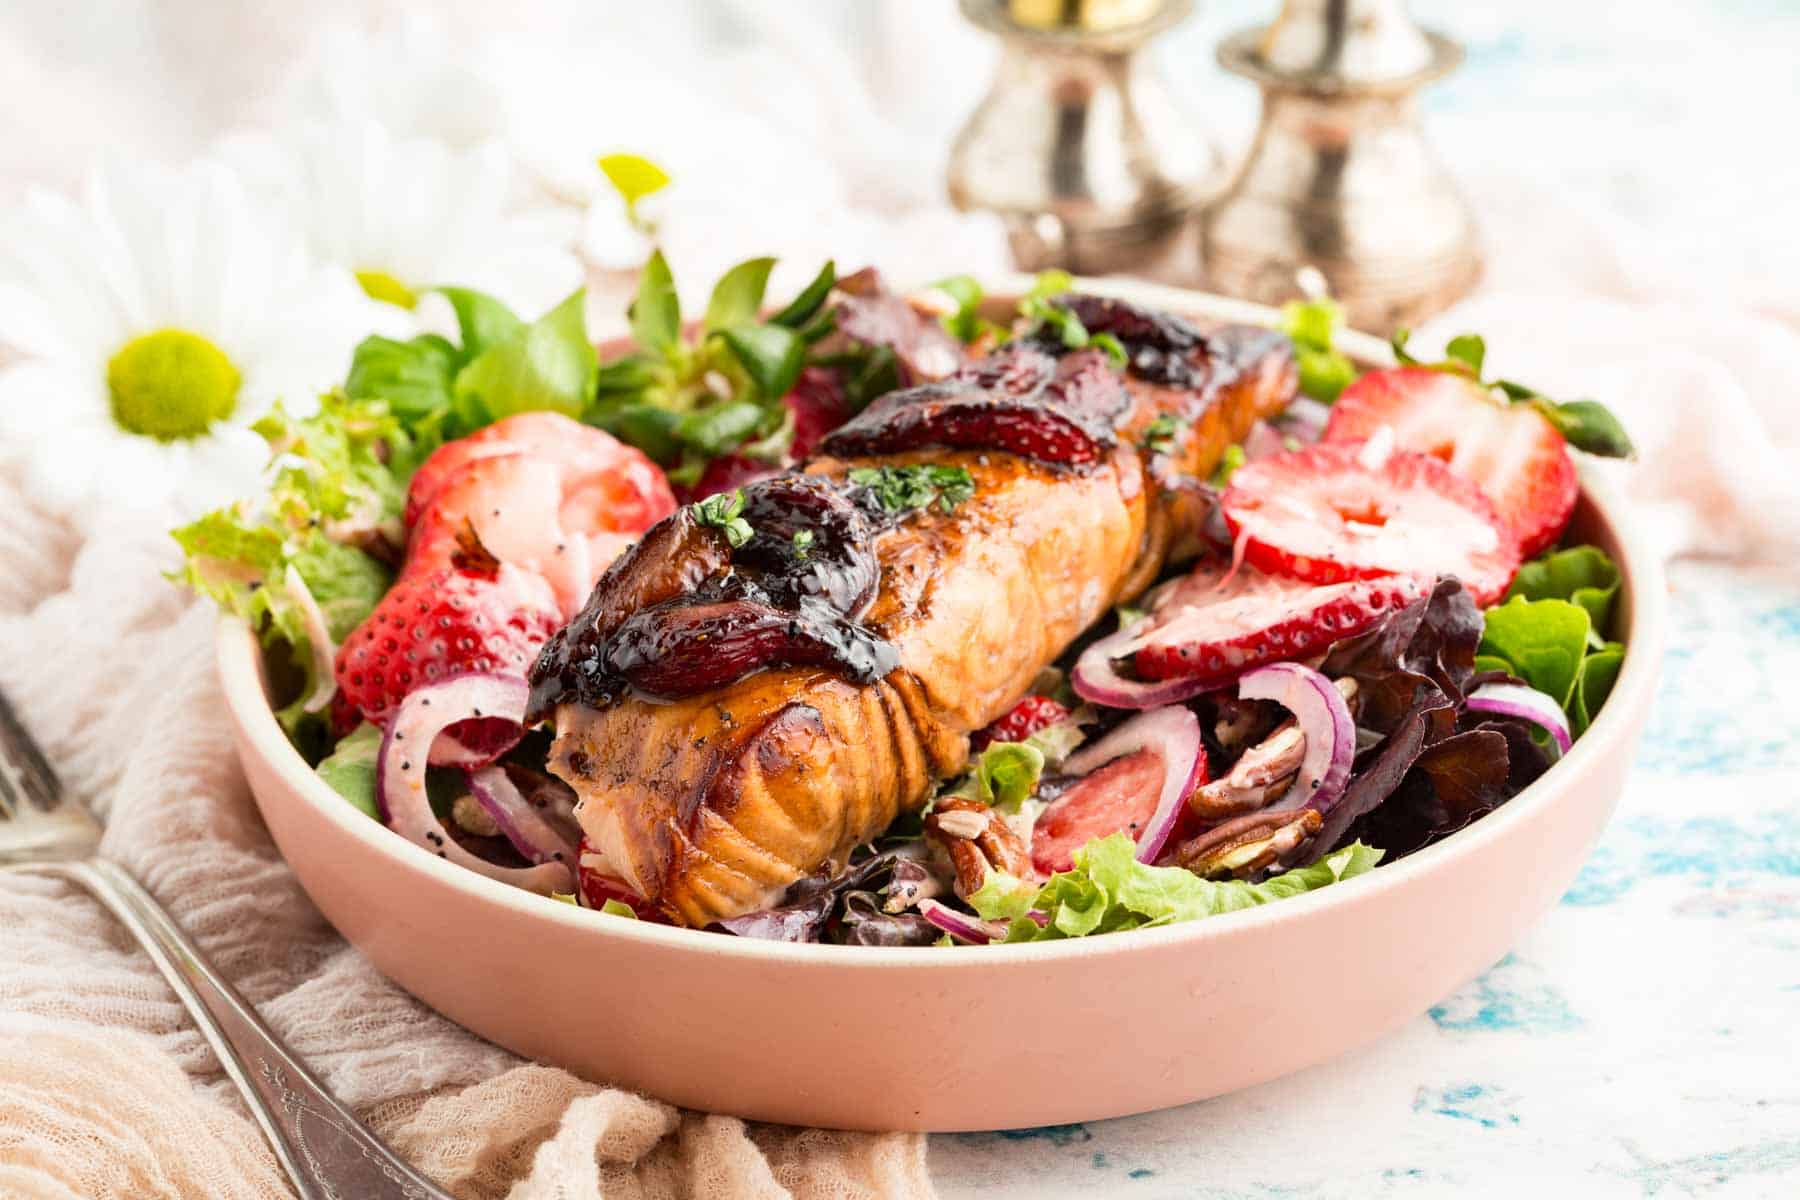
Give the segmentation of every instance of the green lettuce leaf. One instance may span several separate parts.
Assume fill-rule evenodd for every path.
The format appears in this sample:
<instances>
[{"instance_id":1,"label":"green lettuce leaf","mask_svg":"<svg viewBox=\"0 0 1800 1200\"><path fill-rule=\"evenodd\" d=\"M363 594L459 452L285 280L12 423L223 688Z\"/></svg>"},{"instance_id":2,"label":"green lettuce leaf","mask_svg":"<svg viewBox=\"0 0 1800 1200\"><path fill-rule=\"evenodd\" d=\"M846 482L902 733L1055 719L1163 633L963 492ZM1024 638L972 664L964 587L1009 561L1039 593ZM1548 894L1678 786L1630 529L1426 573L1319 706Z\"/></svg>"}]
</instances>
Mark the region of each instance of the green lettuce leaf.
<instances>
[{"instance_id":1,"label":"green lettuce leaf","mask_svg":"<svg viewBox=\"0 0 1800 1200\"><path fill-rule=\"evenodd\" d=\"M990 806L1013 812L1035 792L1046 761L1044 750L1028 742L998 742L990 745L983 751L965 778L946 794L977 799Z\"/></svg>"},{"instance_id":2,"label":"green lettuce leaf","mask_svg":"<svg viewBox=\"0 0 1800 1200\"><path fill-rule=\"evenodd\" d=\"M628 312L632 335L640 348L654 356L666 356L679 347L681 319L679 297L667 262L660 250L653 252L641 272L637 290Z\"/></svg>"},{"instance_id":3,"label":"green lettuce leaf","mask_svg":"<svg viewBox=\"0 0 1800 1200\"><path fill-rule=\"evenodd\" d=\"M473 289L447 286L436 289L451 304L458 322L461 344L458 364L467 363L490 348L514 338L526 325L506 304L496 298Z\"/></svg>"},{"instance_id":4,"label":"green lettuce leaf","mask_svg":"<svg viewBox=\"0 0 1800 1200\"><path fill-rule=\"evenodd\" d=\"M1620 573L1615 563L1605 552L1590 544L1562 549L1554 549L1521 566L1505 597L1522 596L1528 600L1555 599L1570 601L1587 610L1591 620L1590 642L1597 648L1601 637L1608 628L1614 602L1620 586Z\"/></svg>"},{"instance_id":5,"label":"green lettuce leaf","mask_svg":"<svg viewBox=\"0 0 1800 1200\"><path fill-rule=\"evenodd\" d=\"M421 423L449 412L453 401L453 383L463 360L457 348L440 336L426 334L403 342L379 336L366 337L356 348L342 391L351 400L384 401L396 418L409 423Z\"/></svg>"},{"instance_id":6,"label":"green lettuce leaf","mask_svg":"<svg viewBox=\"0 0 1800 1200\"><path fill-rule=\"evenodd\" d=\"M994 879L970 897L970 904L983 919L1010 921L1006 937L1009 942L1053 939L1176 923L1254 906L1319 888L1370 870L1380 861L1381 851L1358 842L1334 852L1317 863L1281 874L1261 883L1205 880L1181 868L1149 866L1136 861L1134 843L1123 833L1092 841L1076 853L1074 869L1054 875L1029 901L1022 900L1018 886ZM1048 919L1043 927L1023 913L1034 908Z\"/></svg>"},{"instance_id":7,"label":"green lettuce leaf","mask_svg":"<svg viewBox=\"0 0 1800 1200\"><path fill-rule=\"evenodd\" d=\"M1507 661L1513 673L1539 691L1546 693L1567 711L1580 665L1588 647L1588 639L1592 624L1588 610L1572 602L1555 599L1529 600L1517 595L1510 601L1487 610L1479 653Z\"/></svg>"},{"instance_id":8,"label":"green lettuce leaf","mask_svg":"<svg viewBox=\"0 0 1800 1200\"><path fill-rule=\"evenodd\" d=\"M317 764L316 772L325 782L354 806L372 818L381 819L376 795L377 762L382 738L381 729L365 722L338 742L330 755Z\"/></svg>"},{"instance_id":9,"label":"green lettuce leaf","mask_svg":"<svg viewBox=\"0 0 1800 1200\"><path fill-rule=\"evenodd\" d=\"M458 372L453 389L458 400L478 405L489 422L526 411L549 410L578 418L589 406L597 388L598 363L595 349L587 337L584 312L585 296L580 289L534 322L514 330L509 336L483 350Z\"/></svg>"},{"instance_id":10,"label":"green lettuce leaf","mask_svg":"<svg viewBox=\"0 0 1800 1200\"><path fill-rule=\"evenodd\" d=\"M715 283L704 318L704 329L713 332L739 325L753 323L757 320L766 290L768 278L776 260L770 256L746 260L733 266Z\"/></svg>"},{"instance_id":11,"label":"green lettuce leaf","mask_svg":"<svg viewBox=\"0 0 1800 1200\"><path fill-rule=\"evenodd\" d=\"M1577 675L1572 702L1568 710L1573 736L1578 737L1586 731L1615 684L1624 659L1624 648L1617 643L1608 643L1602 649L1590 653L1583 659Z\"/></svg>"}]
</instances>

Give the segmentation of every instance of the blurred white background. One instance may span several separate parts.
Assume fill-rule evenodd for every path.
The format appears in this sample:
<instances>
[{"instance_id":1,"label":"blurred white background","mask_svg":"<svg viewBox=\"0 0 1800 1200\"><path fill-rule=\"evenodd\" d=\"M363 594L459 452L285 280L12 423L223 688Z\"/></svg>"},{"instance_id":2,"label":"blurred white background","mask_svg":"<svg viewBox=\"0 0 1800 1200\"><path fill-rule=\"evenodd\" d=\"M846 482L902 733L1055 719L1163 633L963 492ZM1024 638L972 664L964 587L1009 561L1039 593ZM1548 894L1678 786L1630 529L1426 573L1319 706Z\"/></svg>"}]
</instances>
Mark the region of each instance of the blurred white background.
<instances>
[{"instance_id":1,"label":"blurred white background","mask_svg":"<svg viewBox=\"0 0 1800 1200\"><path fill-rule=\"evenodd\" d=\"M118 148L176 158L194 155L224 132L301 108L387 97L384 116L454 141L504 135L544 158L595 139L624 147L713 140L688 126L755 118L735 128L730 150L753 175L780 156L807 161L818 147L857 205L891 209L937 199L951 132L984 90L993 45L961 23L950 0L862 0L856 3L776 3L771 0L664 0L656 4L587 4L573 0L271 3L252 0L107 0L70 6L11 0L0 5L0 199L33 182L69 184L95 154ZM1800 243L1785 216L1800 188L1800 159L1787 151L1800 110L1800 6L1779 0L1518 0L1498 6L1418 0L1415 15L1463 40L1470 52L1465 68L1424 97L1436 142L1488 215L1494 282L1504 284L1566 256L1561 246L1523 243L1514 233L1544 228L1537 211L1552 204L1586 219L1557 227L1556 238L1603 239L1628 271L1647 249L1681 269L1656 287L1700 295L1727 282L1759 308L1795 312ZM1217 69L1211 48L1226 31L1269 19L1276 0L1200 0L1196 17L1162 43L1159 56L1201 124L1229 149L1241 146L1255 122L1255 89ZM794 162L793 187L804 191L814 162ZM388 34L374 43L343 37L347 30Z\"/></svg>"},{"instance_id":2,"label":"blurred white background","mask_svg":"<svg viewBox=\"0 0 1800 1200\"><path fill-rule=\"evenodd\" d=\"M279 154L310 135L314 223L376 221L383 245L407 241L427 260L441 239L417 214L445 203L445 176L414 177L410 158L379 162L391 137L429 140L433 153L498 150L514 207L579 225L595 329L616 323L648 245L601 181L596 154L643 153L669 167L676 185L658 197L660 242L692 301L729 264L756 253L779 256L773 291L797 290L821 259L877 264L904 286L959 272L991 275L1007 266L997 223L953 214L944 203L943 169L952 135L988 85L995 45L962 20L952 0L861 0L851 3L697 0L601 4L570 0L270 3L265 0L111 0L74 6L0 0L0 205L38 185L69 188L105 156L181 159L219 151L243 169L247 140ZM1791 402L1800 347L1800 246L1789 215L1800 188L1800 158L1789 151L1800 113L1800 5L1781 0L1517 0L1501 6L1417 0L1415 15L1463 41L1468 61L1422 97L1432 140L1476 206L1488 255L1483 289L1422 333L1428 338L1470 328L1485 332L1502 371L1563 395L1601 395L1628 417L1645 458L1631 482L1668 550L1785 561L1800 543L1799 406ZM1217 67L1212 49L1227 32L1272 18L1277 0L1198 0L1196 16L1154 49L1203 135L1235 155L1256 126L1256 89ZM488 278L506 264L489 252L486 272L457 267L460 276L536 308L567 283L508 289ZM362 137L361 156L333 149Z\"/></svg>"}]
</instances>

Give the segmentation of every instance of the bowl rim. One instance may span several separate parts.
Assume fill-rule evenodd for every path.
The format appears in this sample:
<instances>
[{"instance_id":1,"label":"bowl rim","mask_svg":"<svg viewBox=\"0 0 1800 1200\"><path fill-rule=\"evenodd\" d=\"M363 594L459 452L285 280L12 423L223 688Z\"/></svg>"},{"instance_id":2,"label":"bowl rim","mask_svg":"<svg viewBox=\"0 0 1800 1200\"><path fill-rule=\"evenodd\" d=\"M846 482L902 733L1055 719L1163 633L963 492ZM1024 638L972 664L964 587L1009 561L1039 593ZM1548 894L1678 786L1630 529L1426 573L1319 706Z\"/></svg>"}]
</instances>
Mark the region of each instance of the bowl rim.
<instances>
[{"instance_id":1,"label":"bowl rim","mask_svg":"<svg viewBox=\"0 0 1800 1200\"><path fill-rule=\"evenodd\" d=\"M1631 709L1649 703L1655 689L1665 633L1666 605L1661 563L1628 516L1618 496L1585 463L1580 465L1581 489L1617 542L1619 566L1630 616L1624 663L1608 702L1569 754L1508 802L1440 842L1363 875L1269 904L1154 928L1123 931L1103 937L965 947L968 953L926 954L917 947L857 947L751 939L644 921L628 921L536 895L447 862L387 829L347 803L312 770L283 733L265 693L258 640L245 620L221 614L215 655L225 697L237 723L243 753L256 753L323 820L404 866L525 916L568 924L570 931L633 940L674 950L810 968L971 970L1007 964L1040 964L1067 959L1100 958L1191 941L1195 944L1282 922L1303 920L1324 906L1356 903L1460 863L1557 800L1578 772L1619 750L1631 733ZM1197 291L1130 280L1076 279L1078 288L1212 319L1273 326L1281 315L1272 308ZM1388 344L1367 334L1345 331L1337 344L1353 357L1377 367L1394 363ZM1023 292L1031 283L1028 276L997 279L992 295Z\"/></svg>"}]
</instances>

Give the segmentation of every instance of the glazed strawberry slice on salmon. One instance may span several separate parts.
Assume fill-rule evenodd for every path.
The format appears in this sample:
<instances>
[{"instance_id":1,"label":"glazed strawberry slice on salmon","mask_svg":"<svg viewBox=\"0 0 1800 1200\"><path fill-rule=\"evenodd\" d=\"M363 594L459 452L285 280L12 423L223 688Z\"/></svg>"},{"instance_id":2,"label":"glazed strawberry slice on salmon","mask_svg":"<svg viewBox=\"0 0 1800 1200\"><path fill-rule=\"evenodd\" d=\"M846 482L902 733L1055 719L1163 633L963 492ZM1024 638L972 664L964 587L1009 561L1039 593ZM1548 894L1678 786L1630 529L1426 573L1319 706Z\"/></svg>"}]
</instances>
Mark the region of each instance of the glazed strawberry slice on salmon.
<instances>
[{"instance_id":1,"label":"glazed strawberry slice on salmon","mask_svg":"<svg viewBox=\"0 0 1800 1200\"><path fill-rule=\"evenodd\" d=\"M1228 445L1293 398L1294 371L1285 338L1256 329L1201 332L1181 323L1155 378L1110 371L1099 354L1058 356L1032 346L1014 347L943 382L892 394L830 435L800 483L779 479L745 487L738 544L689 508L657 527L603 577L582 613L546 647L533 673L532 717L555 715L551 768L581 796L578 816L600 869L682 924L698 925L770 906L793 881L843 860L966 765L971 735L1009 712L1039 672L1110 606L1148 586L1179 542L1167 492L1150 473L1204 477ZM684 637L681 609L703 604L736 614L770 603L793 619L795 637L726 641L744 673L725 685L683 689L683 675L711 681L700 660L721 653L720 642ZM1182 413L1190 434L1174 454L1147 450L1134 431L1168 410ZM885 483L966 480L954 499ZM917 494L928 499L901 512L887 508L891 498ZM888 650L857 657L863 635ZM842 583L867 565L869 589Z\"/></svg>"}]
</instances>

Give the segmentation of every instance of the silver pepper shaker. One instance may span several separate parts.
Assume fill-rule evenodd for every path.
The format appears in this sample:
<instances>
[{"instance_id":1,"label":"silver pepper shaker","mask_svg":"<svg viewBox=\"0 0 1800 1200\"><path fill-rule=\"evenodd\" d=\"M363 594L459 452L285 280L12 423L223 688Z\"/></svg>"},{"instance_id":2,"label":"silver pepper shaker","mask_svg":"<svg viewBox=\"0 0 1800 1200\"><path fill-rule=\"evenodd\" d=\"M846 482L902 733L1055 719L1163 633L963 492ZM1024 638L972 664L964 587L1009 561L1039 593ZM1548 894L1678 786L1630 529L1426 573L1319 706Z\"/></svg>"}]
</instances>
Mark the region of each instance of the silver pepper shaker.
<instances>
[{"instance_id":1,"label":"silver pepper shaker","mask_svg":"<svg viewBox=\"0 0 1800 1200\"><path fill-rule=\"evenodd\" d=\"M997 211L1006 221L1015 262L1025 271L1057 266L1088 274L1146 268L1168 253L1210 184L1216 186L1221 161L1213 143L1198 133L1141 51L1149 39L1188 16L1192 0L960 0L966 19L1001 38L1001 56L991 88L953 143L948 172L950 201L961 209Z\"/></svg>"},{"instance_id":2,"label":"silver pepper shaker","mask_svg":"<svg viewBox=\"0 0 1800 1200\"><path fill-rule=\"evenodd\" d=\"M1222 66L1259 84L1264 95L1261 122L1245 160L1226 189L1206 206L1201 219L1202 260L1209 286L1235 296L1273 304L1302 295L1321 276L1353 324L1376 330L1415 324L1467 293L1481 276L1481 257L1472 213L1422 133L1415 93L1460 63L1461 47L1443 35L1418 28L1399 0L1288 0L1270 27L1240 32L1221 44L1218 54Z\"/></svg>"}]
</instances>

